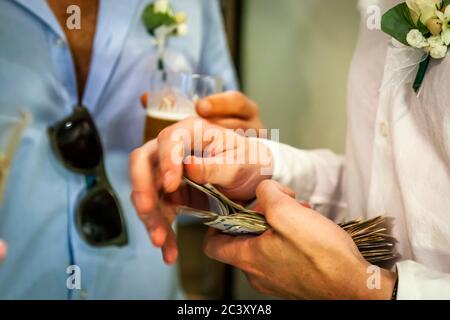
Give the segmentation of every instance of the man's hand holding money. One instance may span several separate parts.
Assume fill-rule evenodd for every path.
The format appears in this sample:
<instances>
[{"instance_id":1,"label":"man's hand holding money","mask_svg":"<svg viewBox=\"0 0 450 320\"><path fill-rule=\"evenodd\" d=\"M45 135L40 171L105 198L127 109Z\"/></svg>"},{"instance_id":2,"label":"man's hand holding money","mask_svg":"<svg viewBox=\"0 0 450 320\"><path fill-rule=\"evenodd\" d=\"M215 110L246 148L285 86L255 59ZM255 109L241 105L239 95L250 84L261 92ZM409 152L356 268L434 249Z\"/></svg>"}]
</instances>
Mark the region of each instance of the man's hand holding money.
<instances>
[{"instance_id":1,"label":"man's hand holding money","mask_svg":"<svg viewBox=\"0 0 450 320\"><path fill-rule=\"evenodd\" d=\"M205 241L205 253L211 258L236 267L242 270L253 287L264 294L292 299L390 299L396 279L396 274L379 268L379 287L373 288L368 285L370 265L362 256L349 234L321 214L297 203L291 190L271 180L261 182L257 189L257 197L259 206L271 228L260 236L243 236L233 237L211 229Z\"/></svg>"},{"instance_id":2,"label":"man's hand holding money","mask_svg":"<svg viewBox=\"0 0 450 320\"><path fill-rule=\"evenodd\" d=\"M175 216L175 205L185 205L196 208L207 208L208 203L204 195L182 184L183 175L199 184L209 183L215 185L221 192L234 201L245 202L254 199L257 185L271 176L261 174L261 170L271 168L271 154L268 148L254 140L246 138L200 118L191 118L180 122L162 131L157 139L153 140L133 152L130 156L130 175L133 189L132 200L140 217L149 231L153 245L162 248L165 263L174 263L178 255L175 236L171 226ZM261 156L253 157L249 154L256 151Z\"/></svg>"}]
</instances>

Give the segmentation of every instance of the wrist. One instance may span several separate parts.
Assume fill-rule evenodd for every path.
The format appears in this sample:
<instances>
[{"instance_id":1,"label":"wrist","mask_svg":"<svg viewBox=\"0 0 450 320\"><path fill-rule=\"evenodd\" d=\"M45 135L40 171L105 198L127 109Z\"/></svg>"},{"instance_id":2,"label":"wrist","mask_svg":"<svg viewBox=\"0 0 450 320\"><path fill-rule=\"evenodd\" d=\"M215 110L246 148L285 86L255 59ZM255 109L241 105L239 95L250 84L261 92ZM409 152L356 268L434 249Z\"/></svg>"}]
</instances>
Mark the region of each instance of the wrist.
<instances>
[{"instance_id":1,"label":"wrist","mask_svg":"<svg viewBox=\"0 0 450 320\"><path fill-rule=\"evenodd\" d=\"M396 272L392 272L388 270L384 269L380 269L382 270L381 285L380 295L378 295L377 299L388 300L392 300L393 293L396 286L397 280L397 276Z\"/></svg>"},{"instance_id":2,"label":"wrist","mask_svg":"<svg viewBox=\"0 0 450 320\"><path fill-rule=\"evenodd\" d=\"M396 296L397 274L396 272L392 272L388 270L380 268L380 272L377 274L371 274L371 276L378 276L379 274L380 280L374 282L379 285L371 287L367 286L368 289L366 298L369 300L391 300Z\"/></svg>"}]
</instances>

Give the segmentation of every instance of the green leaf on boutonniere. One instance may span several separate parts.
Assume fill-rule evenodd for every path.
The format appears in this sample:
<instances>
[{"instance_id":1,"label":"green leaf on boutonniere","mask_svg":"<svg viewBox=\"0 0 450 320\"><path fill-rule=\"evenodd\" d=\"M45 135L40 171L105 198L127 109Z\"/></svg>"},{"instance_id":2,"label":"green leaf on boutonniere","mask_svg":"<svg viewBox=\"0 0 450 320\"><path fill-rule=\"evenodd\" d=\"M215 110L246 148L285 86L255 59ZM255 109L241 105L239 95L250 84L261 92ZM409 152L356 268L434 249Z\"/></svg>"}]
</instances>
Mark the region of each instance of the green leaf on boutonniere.
<instances>
[{"instance_id":1,"label":"green leaf on boutonniere","mask_svg":"<svg viewBox=\"0 0 450 320\"><path fill-rule=\"evenodd\" d=\"M431 37L431 33L427 27L428 26L426 26L422 23L420 19L419 19L417 23L416 29L417 28L427 39L430 35Z\"/></svg>"},{"instance_id":2,"label":"green leaf on boutonniere","mask_svg":"<svg viewBox=\"0 0 450 320\"><path fill-rule=\"evenodd\" d=\"M168 13L154 12L154 5L150 3L144 10L142 16L142 20L148 32L153 36L156 29L161 26L165 25L166 26L171 26L177 23L174 17Z\"/></svg>"},{"instance_id":3,"label":"green leaf on boutonniere","mask_svg":"<svg viewBox=\"0 0 450 320\"><path fill-rule=\"evenodd\" d=\"M428 55L425 60L422 61L419 66L418 72L415 79L413 84L413 88L416 93L418 92L421 86L423 81L431 59L431 56Z\"/></svg>"},{"instance_id":4,"label":"green leaf on boutonniere","mask_svg":"<svg viewBox=\"0 0 450 320\"><path fill-rule=\"evenodd\" d=\"M400 42L408 46L406 38L410 30L415 29L420 27L415 25L411 17L409 9L406 3L401 3L388 11L383 15L382 20L382 30Z\"/></svg>"},{"instance_id":5,"label":"green leaf on boutonniere","mask_svg":"<svg viewBox=\"0 0 450 320\"><path fill-rule=\"evenodd\" d=\"M444 0L443 2L444 6L446 6L450 4L450 0Z\"/></svg>"}]
</instances>

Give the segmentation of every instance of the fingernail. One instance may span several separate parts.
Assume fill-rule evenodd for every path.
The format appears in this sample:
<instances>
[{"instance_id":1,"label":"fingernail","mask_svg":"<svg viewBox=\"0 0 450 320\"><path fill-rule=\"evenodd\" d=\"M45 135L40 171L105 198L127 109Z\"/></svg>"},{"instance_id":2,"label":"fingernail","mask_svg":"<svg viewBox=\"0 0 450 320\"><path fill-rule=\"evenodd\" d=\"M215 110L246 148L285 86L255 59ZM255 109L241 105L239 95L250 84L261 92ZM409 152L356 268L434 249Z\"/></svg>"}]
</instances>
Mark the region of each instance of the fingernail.
<instances>
[{"instance_id":1,"label":"fingernail","mask_svg":"<svg viewBox=\"0 0 450 320\"><path fill-rule=\"evenodd\" d=\"M203 100L199 102L199 108L202 115L207 116L211 114L212 112L212 104L207 100Z\"/></svg>"}]
</instances>

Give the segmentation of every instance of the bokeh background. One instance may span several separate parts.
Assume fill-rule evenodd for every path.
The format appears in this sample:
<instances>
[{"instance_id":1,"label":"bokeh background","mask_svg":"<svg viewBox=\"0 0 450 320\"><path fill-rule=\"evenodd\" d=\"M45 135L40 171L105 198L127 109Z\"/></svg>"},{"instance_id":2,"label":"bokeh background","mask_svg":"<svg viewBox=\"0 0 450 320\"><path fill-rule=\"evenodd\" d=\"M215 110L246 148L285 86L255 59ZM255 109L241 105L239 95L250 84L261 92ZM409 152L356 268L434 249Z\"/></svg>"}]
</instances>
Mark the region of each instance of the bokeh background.
<instances>
[{"instance_id":1,"label":"bokeh background","mask_svg":"<svg viewBox=\"0 0 450 320\"><path fill-rule=\"evenodd\" d=\"M340 153L344 152L346 119L346 93L347 73L356 43L359 20L357 8L357 0L222 0L223 12L231 50L238 69L243 91L258 103L264 123L269 128L280 128L281 141L301 148L328 148ZM220 298L248 299L265 298L250 288L241 272L208 260L199 249L202 245L204 227L195 225L181 227L179 237L181 245L189 243L181 252L181 273L184 287L189 297L213 299Z\"/></svg>"}]
</instances>

